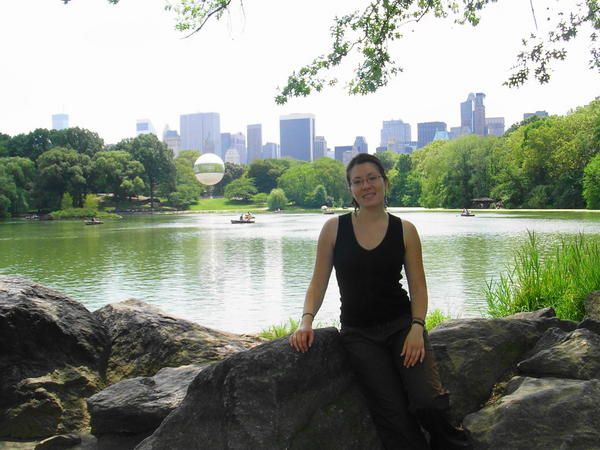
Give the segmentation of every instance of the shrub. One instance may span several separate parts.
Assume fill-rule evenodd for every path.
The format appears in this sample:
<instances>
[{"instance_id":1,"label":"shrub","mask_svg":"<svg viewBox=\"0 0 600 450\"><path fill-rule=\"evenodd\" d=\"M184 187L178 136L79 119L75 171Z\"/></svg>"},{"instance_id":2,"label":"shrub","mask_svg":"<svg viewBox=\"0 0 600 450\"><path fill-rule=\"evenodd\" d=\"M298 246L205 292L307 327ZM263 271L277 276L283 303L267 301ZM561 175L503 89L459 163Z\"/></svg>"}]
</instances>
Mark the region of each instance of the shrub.
<instances>
[{"instance_id":1,"label":"shrub","mask_svg":"<svg viewBox=\"0 0 600 450\"><path fill-rule=\"evenodd\" d=\"M280 188L276 188L270 191L272 192L268 196L267 201L268 209L272 211L274 210L283 209L287 206L288 200L284 191Z\"/></svg>"}]
</instances>

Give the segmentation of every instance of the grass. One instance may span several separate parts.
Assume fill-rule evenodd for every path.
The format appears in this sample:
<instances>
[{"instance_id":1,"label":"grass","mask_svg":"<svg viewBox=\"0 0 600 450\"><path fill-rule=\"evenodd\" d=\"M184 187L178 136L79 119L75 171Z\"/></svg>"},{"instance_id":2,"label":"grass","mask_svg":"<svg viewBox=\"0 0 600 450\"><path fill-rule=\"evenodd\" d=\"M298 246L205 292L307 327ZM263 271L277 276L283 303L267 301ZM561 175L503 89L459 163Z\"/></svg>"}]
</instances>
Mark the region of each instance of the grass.
<instances>
[{"instance_id":1,"label":"grass","mask_svg":"<svg viewBox=\"0 0 600 450\"><path fill-rule=\"evenodd\" d=\"M581 234L571 238L561 237L560 242L548 251L543 251L542 243L534 232L528 232L528 241L516 250L513 259L513 267L497 281L489 281L486 286L485 293L488 306L488 314L492 317L501 317L520 312L534 311L546 307L553 307L558 317L562 319L577 321L582 320L584 315L584 300L589 293L600 289L600 240L593 236Z\"/></svg>"},{"instance_id":2,"label":"grass","mask_svg":"<svg viewBox=\"0 0 600 450\"><path fill-rule=\"evenodd\" d=\"M200 199L195 205L191 205L189 211L240 211L249 211L254 212L264 209L264 204L249 203L230 201L225 198L209 198L205 199Z\"/></svg>"},{"instance_id":3,"label":"grass","mask_svg":"<svg viewBox=\"0 0 600 450\"><path fill-rule=\"evenodd\" d=\"M92 217L100 218L104 219L111 218L122 218L119 215L112 213L102 211L98 211L90 208L71 208L64 210L59 210L51 212L50 215L53 219L57 220L74 219L84 219Z\"/></svg>"},{"instance_id":4,"label":"grass","mask_svg":"<svg viewBox=\"0 0 600 450\"><path fill-rule=\"evenodd\" d=\"M294 332L299 327L299 321L289 317L288 321L280 324L270 326L262 330L259 334L259 336L265 339L272 340L286 336ZM446 315L440 310L436 309L428 314L426 321L426 329L430 331L441 323L451 318ZM314 328L320 328L328 326L332 326L338 328L340 327L339 321L334 321L330 322L318 322L314 324Z\"/></svg>"}]
</instances>

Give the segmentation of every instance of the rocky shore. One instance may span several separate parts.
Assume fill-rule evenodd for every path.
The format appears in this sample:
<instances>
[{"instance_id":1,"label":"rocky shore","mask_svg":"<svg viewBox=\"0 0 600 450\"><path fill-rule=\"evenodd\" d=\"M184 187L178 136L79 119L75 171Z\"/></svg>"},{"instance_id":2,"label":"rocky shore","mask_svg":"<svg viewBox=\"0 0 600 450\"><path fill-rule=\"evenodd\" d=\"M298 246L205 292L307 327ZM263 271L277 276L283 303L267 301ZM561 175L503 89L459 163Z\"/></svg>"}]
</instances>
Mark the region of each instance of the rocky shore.
<instances>
[{"instance_id":1,"label":"rocky shore","mask_svg":"<svg viewBox=\"0 0 600 450\"><path fill-rule=\"evenodd\" d=\"M171 316L138 300L127 300L91 312L77 302L56 291L21 278L0 276L0 449L198 449L379 449L380 445L360 391L349 370L336 328L317 329L314 347L306 355L293 352L285 339L263 343L259 338L220 332ZM579 323L557 319L551 309L499 319L464 319L448 321L429 333L445 386L450 390L455 422L463 422L472 433L476 449L600 449L600 306L600 292L587 298L585 320Z\"/></svg>"}]
</instances>

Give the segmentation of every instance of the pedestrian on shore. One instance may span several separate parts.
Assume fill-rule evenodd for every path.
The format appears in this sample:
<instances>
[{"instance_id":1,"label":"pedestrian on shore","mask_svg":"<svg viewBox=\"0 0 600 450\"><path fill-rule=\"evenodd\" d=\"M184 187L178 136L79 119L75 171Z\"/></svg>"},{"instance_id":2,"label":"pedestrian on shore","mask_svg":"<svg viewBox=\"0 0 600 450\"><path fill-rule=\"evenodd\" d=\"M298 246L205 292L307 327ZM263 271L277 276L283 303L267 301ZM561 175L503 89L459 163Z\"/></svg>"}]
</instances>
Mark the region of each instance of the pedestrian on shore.
<instances>
[{"instance_id":1,"label":"pedestrian on shore","mask_svg":"<svg viewBox=\"0 0 600 450\"><path fill-rule=\"evenodd\" d=\"M425 327L428 299L419 235L413 224L386 212L386 195L389 185L384 168L378 158L369 154L358 154L347 166L346 177L353 199L354 212L332 218L323 225L318 241L315 268L305 298L302 318L299 327L289 338L290 345L299 352L308 352L314 340L313 321L322 303L333 267L335 267L341 298L341 339L349 360L364 393L381 440L386 449L432 449L436 450L471 449L472 445L467 431L452 425L449 418L449 393L443 388ZM410 296L400 283L403 265L406 274ZM421 426L430 434L430 443L426 439Z\"/></svg>"}]
</instances>

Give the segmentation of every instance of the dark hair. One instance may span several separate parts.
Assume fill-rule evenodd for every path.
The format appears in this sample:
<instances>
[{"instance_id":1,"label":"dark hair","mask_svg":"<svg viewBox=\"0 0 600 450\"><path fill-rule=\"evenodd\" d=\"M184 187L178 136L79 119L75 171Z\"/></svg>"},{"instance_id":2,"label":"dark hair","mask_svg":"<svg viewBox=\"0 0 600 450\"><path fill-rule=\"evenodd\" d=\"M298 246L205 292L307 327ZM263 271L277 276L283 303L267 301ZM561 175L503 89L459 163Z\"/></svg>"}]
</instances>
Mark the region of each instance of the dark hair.
<instances>
[{"instance_id":1,"label":"dark hair","mask_svg":"<svg viewBox=\"0 0 600 450\"><path fill-rule=\"evenodd\" d=\"M367 163L371 163L376 166L377 169L385 183L387 183L388 179L383 165L380 160L376 156L366 153L360 153L354 157L353 157L346 168L346 177L348 185L350 186L350 173L353 168L357 165ZM355 212L359 209L359 205L353 197L352 200L352 205L354 206ZM387 206L387 199L386 204Z\"/></svg>"},{"instance_id":2,"label":"dark hair","mask_svg":"<svg viewBox=\"0 0 600 450\"><path fill-rule=\"evenodd\" d=\"M350 173L353 168L357 165L366 163L370 163L374 164L377 168L384 181L384 182L388 182L384 167L380 160L376 156L366 153L360 153L351 160L346 168L346 177L348 185L350 186Z\"/></svg>"}]
</instances>

